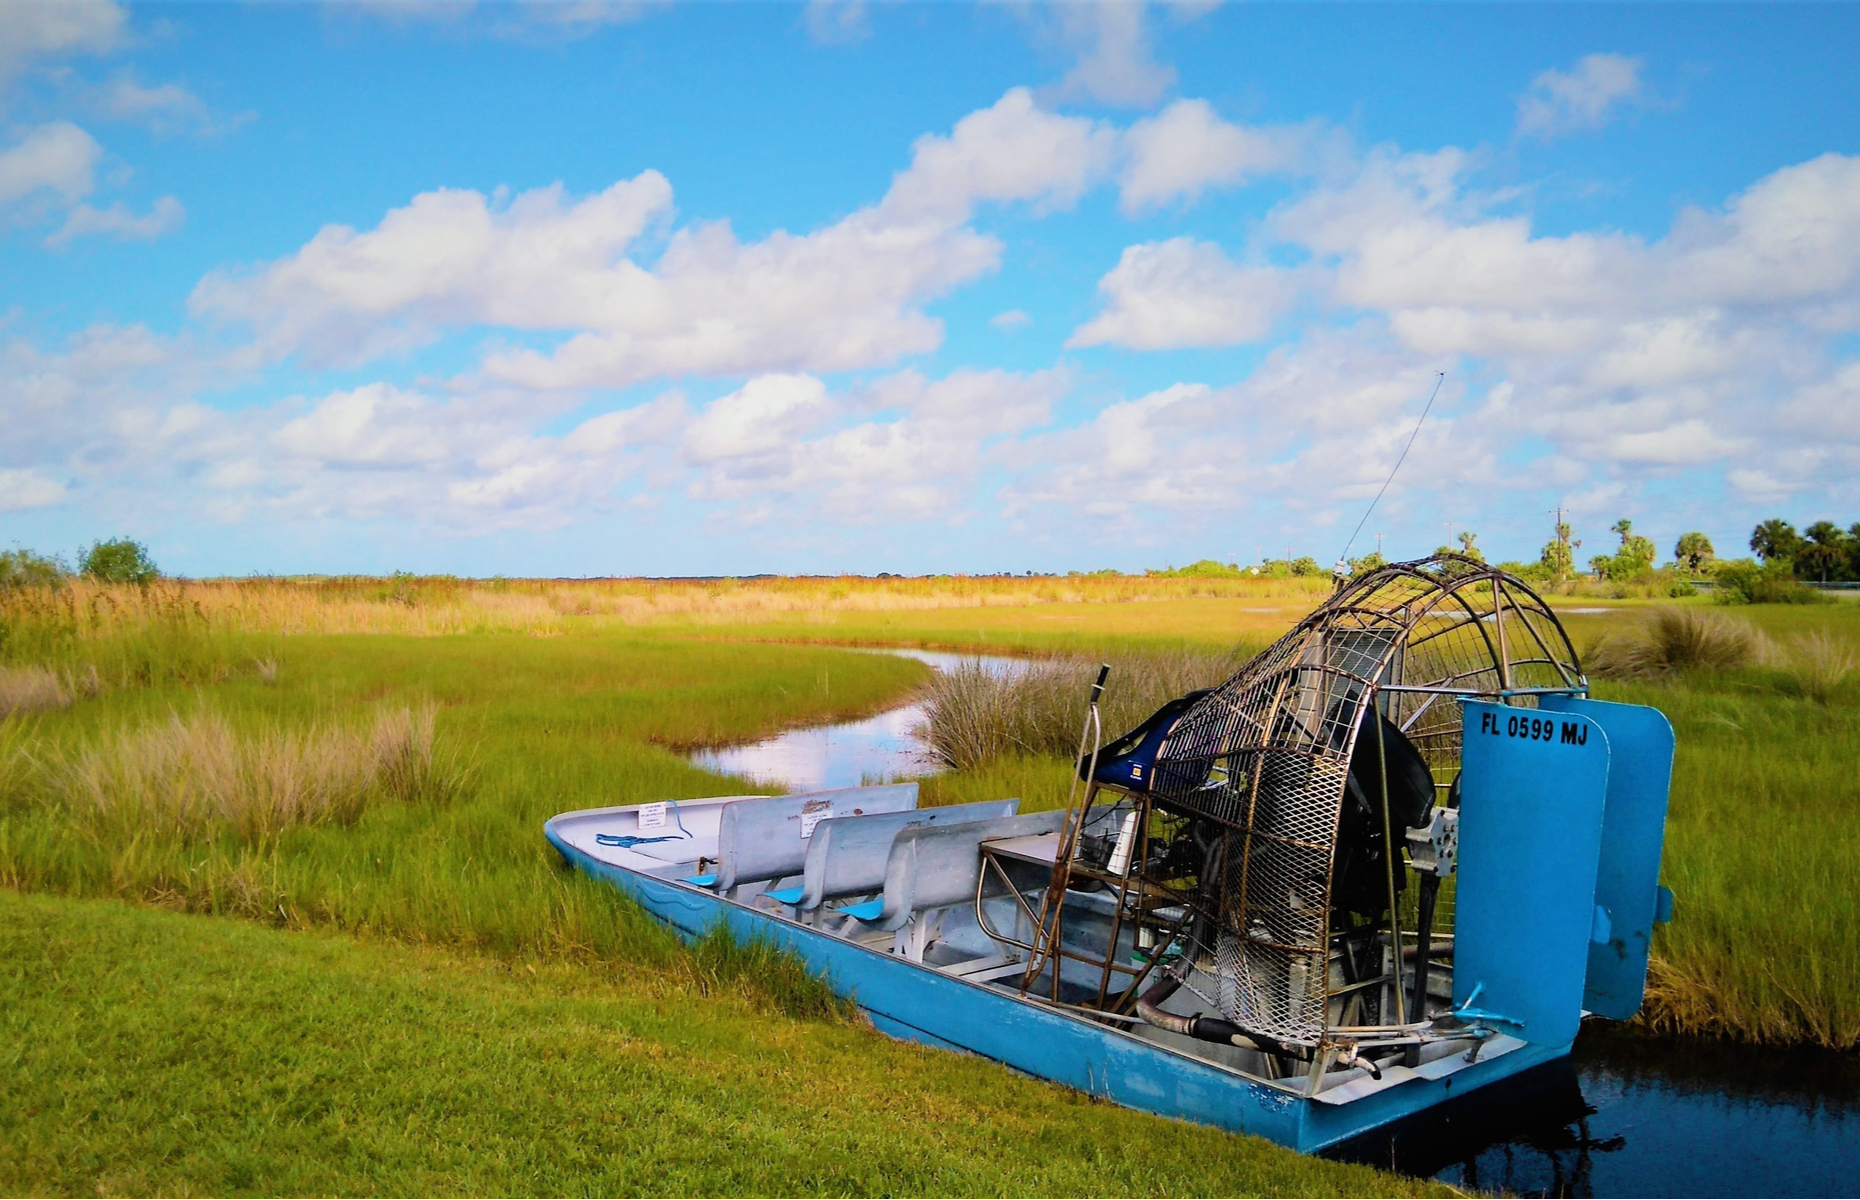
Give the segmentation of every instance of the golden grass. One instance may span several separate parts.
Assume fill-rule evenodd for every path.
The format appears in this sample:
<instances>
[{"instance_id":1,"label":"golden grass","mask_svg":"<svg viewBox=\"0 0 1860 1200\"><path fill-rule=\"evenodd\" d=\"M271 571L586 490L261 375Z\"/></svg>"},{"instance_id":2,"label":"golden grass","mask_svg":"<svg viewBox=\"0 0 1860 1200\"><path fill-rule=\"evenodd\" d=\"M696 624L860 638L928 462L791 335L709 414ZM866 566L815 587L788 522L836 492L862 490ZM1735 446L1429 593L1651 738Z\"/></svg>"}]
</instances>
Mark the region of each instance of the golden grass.
<instances>
[{"instance_id":1,"label":"golden grass","mask_svg":"<svg viewBox=\"0 0 1860 1200\"><path fill-rule=\"evenodd\" d=\"M267 730L241 737L222 716L204 712L138 728L119 728L46 762L42 780L60 805L84 827L111 837L157 836L200 837L228 829L248 841L262 841L294 826L352 823L376 794L402 800L444 797L458 786L456 765L435 759L433 705L381 710L367 730L335 726Z\"/></svg>"},{"instance_id":2,"label":"golden grass","mask_svg":"<svg viewBox=\"0 0 1860 1200\"><path fill-rule=\"evenodd\" d=\"M41 666L0 667L0 719L19 713L68 707L80 690L65 673Z\"/></svg>"},{"instance_id":3,"label":"golden grass","mask_svg":"<svg viewBox=\"0 0 1860 1200\"><path fill-rule=\"evenodd\" d=\"M1629 678L1668 675L1682 670L1733 670L1767 658L1771 653L1768 639L1750 622L1699 609L1662 605L1632 628L1607 631L1596 640L1584 658L1588 673L1607 678Z\"/></svg>"},{"instance_id":4,"label":"golden grass","mask_svg":"<svg viewBox=\"0 0 1860 1200\"><path fill-rule=\"evenodd\" d=\"M1823 628L1791 637L1788 643L1793 670L1805 696L1825 705L1855 672L1855 653L1849 646Z\"/></svg>"},{"instance_id":5,"label":"golden grass","mask_svg":"<svg viewBox=\"0 0 1860 1200\"><path fill-rule=\"evenodd\" d=\"M677 618L727 625L785 617L825 619L834 614L1030 608L1054 605L1096 605L1207 599L1289 601L1301 612L1324 595L1329 583L1302 579L1183 579L1097 575L1060 577L790 578L697 580L488 580L372 578L163 581L148 588L74 580L60 587L0 590L0 624L14 633L3 645L10 661L44 658L32 649L186 628L242 634L384 633L423 636L502 630L547 634L561 631L576 617L597 625L641 625Z\"/></svg>"}]
</instances>

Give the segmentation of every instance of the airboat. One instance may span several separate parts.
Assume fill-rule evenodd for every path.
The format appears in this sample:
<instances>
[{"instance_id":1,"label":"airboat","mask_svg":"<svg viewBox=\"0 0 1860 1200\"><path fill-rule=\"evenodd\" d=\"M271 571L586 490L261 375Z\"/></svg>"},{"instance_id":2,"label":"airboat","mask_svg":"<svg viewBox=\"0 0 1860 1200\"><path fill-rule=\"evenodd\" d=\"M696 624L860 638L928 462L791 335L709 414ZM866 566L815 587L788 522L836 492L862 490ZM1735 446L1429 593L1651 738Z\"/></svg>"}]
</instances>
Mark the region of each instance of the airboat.
<instances>
[{"instance_id":1,"label":"airboat","mask_svg":"<svg viewBox=\"0 0 1860 1200\"><path fill-rule=\"evenodd\" d=\"M776 797L730 796L568 812L548 821L545 835L573 867L612 884L690 938L717 928L789 949L888 1034L977 1054L1121 1105L1268 1138L1307 1153L1335 1146L1568 1056L1584 1015L1627 1020L1642 1004L1652 930L1673 908L1659 871L1674 739L1657 709L1592 700L1573 645L1550 607L1521 579L1469 558L1445 554L1386 566L1351 581L1222 685L1173 700L1139 727L1105 743L1098 708L1105 672L1092 689L1072 798L1064 810L1022 813L1015 799L924 809L911 783Z\"/></svg>"}]
</instances>

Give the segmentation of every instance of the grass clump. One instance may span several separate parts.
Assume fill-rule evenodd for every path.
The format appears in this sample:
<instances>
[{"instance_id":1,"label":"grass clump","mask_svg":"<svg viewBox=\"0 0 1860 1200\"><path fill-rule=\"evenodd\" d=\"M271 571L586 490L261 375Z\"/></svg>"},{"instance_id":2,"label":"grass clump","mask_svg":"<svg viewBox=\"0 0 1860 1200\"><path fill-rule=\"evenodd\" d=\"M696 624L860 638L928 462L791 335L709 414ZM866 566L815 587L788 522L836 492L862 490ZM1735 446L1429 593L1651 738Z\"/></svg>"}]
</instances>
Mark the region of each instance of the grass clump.
<instances>
[{"instance_id":1,"label":"grass clump","mask_svg":"<svg viewBox=\"0 0 1860 1200\"><path fill-rule=\"evenodd\" d=\"M141 728L120 728L51 762L45 781L67 813L83 827L121 837L141 834L193 839L229 829L245 841L265 841L290 827L353 823L376 795L406 802L445 800L460 791L465 775L453 759L436 757L434 747L435 708L430 705L381 709L367 730L331 725L297 729L273 728L241 737L223 716L203 711Z\"/></svg>"},{"instance_id":2,"label":"grass clump","mask_svg":"<svg viewBox=\"0 0 1860 1200\"><path fill-rule=\"evenodd\" d=\"M1632 630L1604 633L1590 648L1583 659L1589 674L1616 679L1659 677L1690 670L1728 671L1744 667L1765 656L1769 640L1748 622L1688 607L1665 606L1655 609Z\"/></svg>"},{"instance_id":3,"label":"grass clump","mask_svg":"<svg viewBox=\"0 0 1860 1200\"><path fill-rule=\"evenodd\" d=\"M958 769L982 767L999 759L1014 756L1072 754L1077 748L1088 706L1090 688L1101 665L1093 658L1073 657L1036 662L1023 672L1002 673L975 660L932 678L925 692L924 739L941 762ZM1244 652L1220 653L1185 649L1115 656L1101 708L1106 741L1139 724L1165 702L1193 690L1216 685L1232 675L1245 658Z\"/></svg>"},{"instance_id":4,"label":"grass clump","mask_svg":"<svg viewBox=\"0 0 1860 1200\"><path fill-rule=\"evenodd\" d=\"M0 720L19 712L28 713L48 709L61 709L69 706L80 689L67 674L46 667L26 666L22 667L0 667Z\"/></svg>"},{"instance_id":5,"label":"grass clump","mask_svg":"<svg viewBox=\"0 0 1860 1200\"><path fill-rule=\"evenodd\" d=\"M1793 636L1789 641L1794 675L1804 696L1823 704L1830 703L1854 674L1856 665L1854 649L1849 645L1823 629Z\"/></svg>"}]
</instances>

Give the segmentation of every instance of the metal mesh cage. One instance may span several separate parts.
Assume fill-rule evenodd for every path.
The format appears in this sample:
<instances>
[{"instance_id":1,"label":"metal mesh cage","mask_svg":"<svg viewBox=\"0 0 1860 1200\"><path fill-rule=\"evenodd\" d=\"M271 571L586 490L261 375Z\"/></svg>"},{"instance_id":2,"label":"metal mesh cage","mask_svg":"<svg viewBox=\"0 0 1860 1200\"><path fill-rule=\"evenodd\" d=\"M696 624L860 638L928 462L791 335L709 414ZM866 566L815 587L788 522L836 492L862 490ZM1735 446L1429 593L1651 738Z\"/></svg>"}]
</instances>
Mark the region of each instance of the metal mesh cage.
<instances>
[{"instance_id":1,"label":"metal mesh cage","mask_svg":"<svg viewBox=\"0 0 1860 1200\"><path fill-rule=\"evenodd\" d=\"M1229 854L1208 900L1212 907L1211 951L1220 977L1219 1002L1229 1020L1277 1038L1310 1044L1325 1034L1333 986L1333 888L1339 824L1357 732L1371 703L1414 744L1442 790L1451 784L1460 760L1460 699L1472 696L1534 706L1538 694L1585 689L1574 649L1548 605L1520 579L1458 554L1388 565L1350 583L1183 716L1161 747L1153 791L1166 807L1228 827Z\"/></svg>"}]
</instances>

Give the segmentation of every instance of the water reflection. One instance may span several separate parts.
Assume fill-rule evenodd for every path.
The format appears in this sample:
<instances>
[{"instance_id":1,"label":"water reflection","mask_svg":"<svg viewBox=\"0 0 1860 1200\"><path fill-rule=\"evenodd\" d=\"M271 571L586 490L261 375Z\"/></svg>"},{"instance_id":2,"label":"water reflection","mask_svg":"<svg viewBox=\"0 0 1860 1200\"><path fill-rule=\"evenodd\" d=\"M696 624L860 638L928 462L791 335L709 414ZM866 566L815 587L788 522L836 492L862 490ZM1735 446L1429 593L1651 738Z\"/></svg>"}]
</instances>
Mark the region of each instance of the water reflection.
<instances>
[{"instance_id":1,"label":"water reflection","mask_svg":"<svg viewBox=\"0 0 1860 1200\"><path fill-rule=\"evenodd\" d=\"M1584 1030L1571 1059L1474 1093L1424 1118L1386 1130L1341 1149L1339 1155L1441 1180L1465 1189L1528 1196L1860 1196L1853 1155L1860 1146L1860 1059L1832 1052L1761 1049L1700 1040L1652 1040L1599 1025Z\"/></svg>"},{"instance_id":2,"label":"water reflection","mask_svg":"<svg viewBox=\"0 0 1860 1200\"><path fill-rule=\"evenodd\" d=\"M855 786L935 773L942 768L914 732L925 716L920 705L910 704L858 721L793 731L749 745L700 750L691 757L696 766L744 778L759 786L783 786L795 792ZM963 662L978 662L994 672L1009 674L1027 669L1028 661L1004 657L964 655L914 650L879 651L918 659L941 671Z\"/></svg>"}]
</instances>

